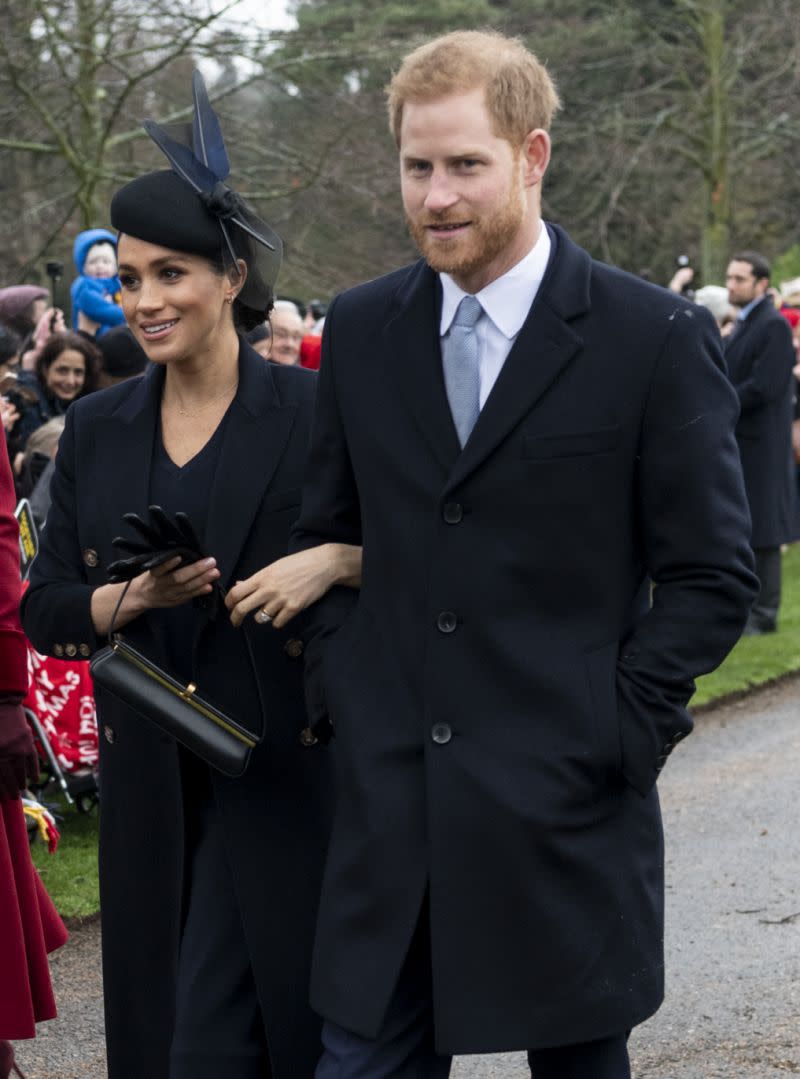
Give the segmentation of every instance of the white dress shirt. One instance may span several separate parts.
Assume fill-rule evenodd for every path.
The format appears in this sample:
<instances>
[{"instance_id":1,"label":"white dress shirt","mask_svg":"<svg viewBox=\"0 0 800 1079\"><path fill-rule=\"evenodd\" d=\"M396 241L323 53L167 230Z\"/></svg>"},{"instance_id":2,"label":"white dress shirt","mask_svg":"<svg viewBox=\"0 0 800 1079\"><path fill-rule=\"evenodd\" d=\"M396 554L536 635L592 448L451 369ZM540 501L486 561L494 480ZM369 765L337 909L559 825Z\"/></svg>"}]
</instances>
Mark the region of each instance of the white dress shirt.
<instances>
[{"instance_id":1,"label":"white dress shirt","mask_svg":"<svg viewBox=\"0 0 800 1079\"><path fill-rule=\"evenodd\" d=\"M551 243L546 225L542 222L538 239L528 254L511 269L475 294L487 317L481 318L476 327L479 343L480 409L484 406L537 294L549 260ZM443 293L440 327L440 341L449 333L456 310L465 293L447 273L440 275Z\"/></svg>"}]
</instances>

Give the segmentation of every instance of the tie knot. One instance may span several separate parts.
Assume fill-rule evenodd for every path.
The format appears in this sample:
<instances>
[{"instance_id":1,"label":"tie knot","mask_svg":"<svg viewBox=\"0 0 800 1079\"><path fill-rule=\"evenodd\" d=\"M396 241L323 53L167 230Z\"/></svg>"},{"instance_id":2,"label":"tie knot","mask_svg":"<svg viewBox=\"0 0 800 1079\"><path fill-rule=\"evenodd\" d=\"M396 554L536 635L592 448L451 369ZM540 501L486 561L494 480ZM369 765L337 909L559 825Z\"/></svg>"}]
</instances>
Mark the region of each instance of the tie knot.
<instances>
[{"instance_id":1,"label":"tie knot","mask_svg":"<svg viewBox=\"0 0 800 1079\"><path fill-rule=\"evenodd\" d=\"M483 313L483 309L479 301L473 295L467 295L462 298L457 308L453 322L454 325L470 329L474 327Z\"/></svg>"}]
</instances>

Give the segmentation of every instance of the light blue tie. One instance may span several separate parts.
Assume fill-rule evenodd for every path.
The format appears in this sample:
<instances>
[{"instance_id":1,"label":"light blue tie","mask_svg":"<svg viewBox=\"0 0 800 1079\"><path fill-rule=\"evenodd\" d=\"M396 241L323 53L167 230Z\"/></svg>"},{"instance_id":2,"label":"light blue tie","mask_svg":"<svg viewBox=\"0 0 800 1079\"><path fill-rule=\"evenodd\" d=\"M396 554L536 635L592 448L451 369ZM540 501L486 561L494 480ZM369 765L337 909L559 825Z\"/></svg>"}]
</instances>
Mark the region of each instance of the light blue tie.
<instances>
[{"instance_id":1,"label":"light blue tie","mask_svg":"<svg viewBox=\"0 0 800 1079\"><path fill-rule=\"evenodd\" d=\"M460 445L464 446L477 420L480 410L479 343L476 326L483 313L480 302L473 296L467 295L460 301L450 330L442 342L442 358L445 387Z\"/></svg>"}]
</instances>

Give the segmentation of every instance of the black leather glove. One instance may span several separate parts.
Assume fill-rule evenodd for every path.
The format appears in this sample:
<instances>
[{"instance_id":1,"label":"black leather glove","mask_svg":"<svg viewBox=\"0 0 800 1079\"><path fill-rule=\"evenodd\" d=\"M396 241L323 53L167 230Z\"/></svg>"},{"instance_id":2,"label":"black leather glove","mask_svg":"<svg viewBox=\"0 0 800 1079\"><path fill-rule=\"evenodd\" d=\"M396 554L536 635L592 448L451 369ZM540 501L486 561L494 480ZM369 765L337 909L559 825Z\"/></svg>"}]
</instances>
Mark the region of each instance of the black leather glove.
<instances>
[{"instance_id":1,"label":"black leather glove","mask_svg":"<svg viewBox=\"0 0 800 1079\"><path fill-rule=\"evenodd\" d=\"M16 800L29 784L37 782L39 777L39 763L32 732L28 724L21 704L0 702L0 801Z\"/></svg>"},{"instance_id":2,"label":"black leather glove","mask_svg":"<svg viewBox=\"0 0 800 1079\"><path fill-rule=\"evenodd\" d=\"M108 582L115 583L131 580L143 572L153 569L179 556L183 566L204 558L200 543L188 517L179 511L172 520L161 507L154 505L148 508L150 518L147 522L134 513L125 514L123 519L138 533L139 539L114 538L111 545L128 556L113 563L108 567Z\"/></svg>"}]
</instances>

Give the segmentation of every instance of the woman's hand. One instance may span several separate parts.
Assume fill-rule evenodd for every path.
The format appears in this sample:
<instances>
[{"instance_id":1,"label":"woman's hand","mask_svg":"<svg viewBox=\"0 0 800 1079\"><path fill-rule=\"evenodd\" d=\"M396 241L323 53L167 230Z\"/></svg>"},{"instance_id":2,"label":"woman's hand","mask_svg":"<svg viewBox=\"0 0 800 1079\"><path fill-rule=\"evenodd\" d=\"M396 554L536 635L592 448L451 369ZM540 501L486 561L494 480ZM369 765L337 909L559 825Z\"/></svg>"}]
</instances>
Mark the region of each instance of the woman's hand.
<instances>
[{"instance_id":1,"label":"woman's hand","mask_svg":"<svg viewBox=\"0 0 800 1079\"><path fill-rule=\"evenodd\" d=\"M121 627L139 615L151 609L177 607L197 597L209 594L220 573L213 558L204 559L179 568L180 559L179 555L159 567L141 574L132 581L117 615L115 626ZM108 584L95 590L91 599L91 614L95 630L99 636L108 632L120 596L125 588L125 584Z\"/></svg>"},{"instance_id":2,"label":"woman's hand","mask_svg":"<svg viewBox=\"0 0 800 1079\"><path fill-rule=\"evenodd\" d=\"M137 586L138 600L144 605L144 609L169 608L181 605L197 597L208 594L212 591L213 582L219 578L220 573L213 558L207 558L179 568L181 559L179 555L160 566L144 573L134 580L132 587Z\"/></svg>"},{"instance_id":3,"label":"woman's hand","mask_svg":"<svg viewBox=\"0 0 800 1079\"><path fill-rule=\"evenodd\" d=\"M265 611L274 628L281 628L301 611L320 598L336 583L359 588L361 572L361 548L349 545L329 543L288 556L271 564L244 581L239 581L227 594L225 603L230 612L233 625L239 627L249 613Z\"/></svg>"}]
</instances>

